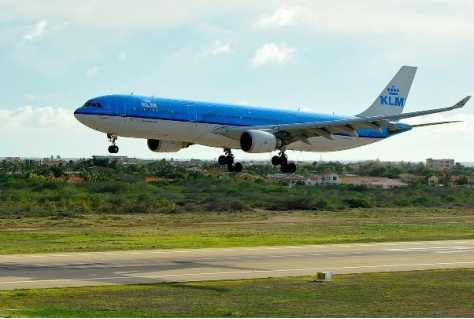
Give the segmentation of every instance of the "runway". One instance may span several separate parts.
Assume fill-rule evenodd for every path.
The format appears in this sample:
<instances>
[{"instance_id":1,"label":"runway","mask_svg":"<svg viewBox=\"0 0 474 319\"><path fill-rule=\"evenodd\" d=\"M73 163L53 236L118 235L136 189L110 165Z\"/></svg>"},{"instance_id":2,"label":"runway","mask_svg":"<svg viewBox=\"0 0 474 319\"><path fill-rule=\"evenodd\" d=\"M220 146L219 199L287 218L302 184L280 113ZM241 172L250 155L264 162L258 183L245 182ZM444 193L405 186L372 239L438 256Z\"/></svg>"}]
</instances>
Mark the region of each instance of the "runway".
<instances>
[{"instance_id":1,"label":"runway","mask_svg":"<svg viewBox=\"0 0 474 319\"><path fill-rule=\"evenodd\" d=\"M474 240L442 241L321 245L252 247L242 248L157 250L41 254L21 255L0 255L0 290L31 288L69 287L148 283L197 281L315 275L322 271L331 271L333 275L352 273L402 271L453 268L474 268Z\"/></svg>"}]
</instances>

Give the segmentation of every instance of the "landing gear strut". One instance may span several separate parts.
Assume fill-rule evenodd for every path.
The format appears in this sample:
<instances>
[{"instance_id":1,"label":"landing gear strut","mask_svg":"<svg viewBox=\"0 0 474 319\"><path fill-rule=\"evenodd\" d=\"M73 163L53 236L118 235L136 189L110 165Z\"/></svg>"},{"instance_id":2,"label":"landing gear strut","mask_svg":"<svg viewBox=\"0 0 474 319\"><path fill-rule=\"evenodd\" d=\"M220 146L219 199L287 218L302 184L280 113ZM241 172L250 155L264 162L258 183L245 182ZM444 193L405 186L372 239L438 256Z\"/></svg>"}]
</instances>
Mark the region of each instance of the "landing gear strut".
<instances>
[{"instance_id":1,"label":"landing gear strut","mask_svg":"<svg viewBox=\"0 0 474 319\"><path fill-rule=\"evenodd\" d=\"M118 153L119 149L119 148L115 143L118 138L119 137L115 134L109 134L111 133L107 134L107 137L112 144L108 148L109 153Z\"/></svg>"},{"instance_id":2,"label":"landing gear strut","mask_svg":"<svg viewBox=\"0 0 474 319\"><path fill-rule=\"evenodd\" d=\"M219 164L222 165L227 165L228 171L231 172L241 172L243 168L242 164L238 162L234 164L234 157L231 151L231 149L224 149L225 155L221 155L218 159Z\"/></svg>"},{"instance_id":3,"label":"landing gear strut","mask_svg":"<svg viewBox=\"0 0 474 319\"><path fill-rule=\"evenodd\" d=\"M272 165L276 166L280 165L281 167L280 168L282 173L295 173L296 171L296 165L293 163L288 163L288 160L286 154L282 151L281 151L278 156L273 156L272 159Z\"/></svg>"}]
</instances>

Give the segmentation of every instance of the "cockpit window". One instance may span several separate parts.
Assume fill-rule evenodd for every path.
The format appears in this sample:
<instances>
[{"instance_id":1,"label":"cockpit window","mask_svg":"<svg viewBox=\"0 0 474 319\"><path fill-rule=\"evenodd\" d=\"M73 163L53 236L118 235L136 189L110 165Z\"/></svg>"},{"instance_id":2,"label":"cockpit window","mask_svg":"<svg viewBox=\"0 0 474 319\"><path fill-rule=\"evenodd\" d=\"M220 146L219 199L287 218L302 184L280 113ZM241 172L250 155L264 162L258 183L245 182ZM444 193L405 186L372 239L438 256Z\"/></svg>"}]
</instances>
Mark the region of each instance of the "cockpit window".
<instances>
[{"instance_id":1,"label":"cockpit window","mask_svg":"<svg viewBox=\"0 0 474 319\"><path fill-rule=\"evenodd\" d=\"M91 107L102 108L102 105L100 103L92 102L87 102L83 105L86 107Z\"/></svg>"}]
</instances>

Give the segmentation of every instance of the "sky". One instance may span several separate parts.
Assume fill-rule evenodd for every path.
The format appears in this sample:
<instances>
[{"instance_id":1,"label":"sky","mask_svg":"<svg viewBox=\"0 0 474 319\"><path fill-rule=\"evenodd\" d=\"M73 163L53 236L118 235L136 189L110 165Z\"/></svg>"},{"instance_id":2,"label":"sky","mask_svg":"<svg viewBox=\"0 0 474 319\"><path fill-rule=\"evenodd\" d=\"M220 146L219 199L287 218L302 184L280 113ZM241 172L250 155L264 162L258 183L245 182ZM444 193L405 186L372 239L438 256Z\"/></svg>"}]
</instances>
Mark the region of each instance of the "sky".
<instances>
[{"instance_id":1,"label":"sky","mask_svg":"<svg viewBox=\"0 0 474 319\"><path fill-rule=\"evenodd\" d=\"M74 110L93 97L110 94L134 94L203 101L244 104L283 109L350 115L358 114L371 104L402 65L418 66L418 70L405 107L406 112L451 106L466 96L474 94L474 1L367 0L340 1L336 0L292 1L214 0L172 1L150 0L67 0L0 0L0 157L38 157L87 158L93 155L108 155L106 134L94 131L77 122L73 115ZM460 162L474 162L474 98L463 109L405 121L414 124L436 121L459 120L463 123L418 128L374 144L350 150L328 153L286 152L291 161L356 161L370 159L385 161L424 161L428 158L452 158ZM223 154L221 149L193 145L176 153L154 153L148 150L145 139L118 138L119 155L139 158L214 159ZM235 150L236 160L269 160L273 154L249 154Z\"/></svg>"}]
</instances>

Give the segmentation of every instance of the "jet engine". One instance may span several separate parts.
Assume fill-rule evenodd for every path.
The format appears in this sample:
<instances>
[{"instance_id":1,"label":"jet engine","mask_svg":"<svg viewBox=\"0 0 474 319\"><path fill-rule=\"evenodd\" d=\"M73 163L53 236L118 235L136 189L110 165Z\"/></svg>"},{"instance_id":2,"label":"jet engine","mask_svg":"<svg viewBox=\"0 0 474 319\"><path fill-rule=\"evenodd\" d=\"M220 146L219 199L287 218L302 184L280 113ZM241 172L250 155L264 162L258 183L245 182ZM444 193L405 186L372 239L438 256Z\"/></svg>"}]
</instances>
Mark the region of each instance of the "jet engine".
<instances>
[{"instance_id":1,"label":"jet engine","mask_svg":"<svg viewBox=\"0 0 474 319\"><path fill-rule=\"evenodd\" d=\"M176 152L184 148L185 148L189 147L190 143L186 142L176 141L158 140L148 139L147 142L148 147L151 151L156 152Z\"/></svg>"},{"instance_id":2,"label":"jet engine","mask_svg":"<svg viewBox=\"0 0 474 319\"><path fill-rule=\"evenodd\" d=\"M244 151L250 153L258 153L271 152L278 149L282 146L282 141L274 135L270 133L264 131L256 130L248 130L243 133L240 138L240 148Z\"/></svg>"}]
</instances>

